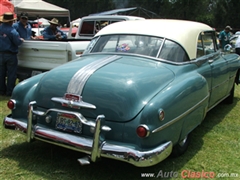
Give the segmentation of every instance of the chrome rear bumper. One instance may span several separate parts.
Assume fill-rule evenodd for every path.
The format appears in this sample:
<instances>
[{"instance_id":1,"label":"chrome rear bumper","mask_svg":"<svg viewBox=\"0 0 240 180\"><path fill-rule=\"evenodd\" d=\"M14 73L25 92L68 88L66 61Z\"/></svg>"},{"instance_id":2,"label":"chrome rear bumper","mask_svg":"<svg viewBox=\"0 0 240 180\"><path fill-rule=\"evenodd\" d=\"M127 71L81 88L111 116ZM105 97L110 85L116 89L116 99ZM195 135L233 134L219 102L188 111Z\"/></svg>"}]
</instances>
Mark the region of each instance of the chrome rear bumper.
<instances>
[{"instance_id":1,"label":"chrome rear bumper","mask_svg":"<svg viewBox=\"0 0 240 180\"><path fill-rule=\"evenodd\" d=\"M27 134L27 141L29 142L34 139L40 140L49 143L64 147L70 149L88 154L91 161L95 162L98 158L103 157L123 161L129 163L138 167L144 167L151 166L157 164L167 158L170 154L172 150L172 142L167 142L153 149L145 151L140 151L136 149L116 144L110 143L100 140L101 134L101 118L97 118L95 128L95 133L93 139L89 138L79 137L74 135L48 129L41 127L37 125L33 126L28 126L28 124L19 120L11 118L11 115L10 115L4 119L3 123L6 129L11 129L20 131Z\"/></svg>"}]
</instances>

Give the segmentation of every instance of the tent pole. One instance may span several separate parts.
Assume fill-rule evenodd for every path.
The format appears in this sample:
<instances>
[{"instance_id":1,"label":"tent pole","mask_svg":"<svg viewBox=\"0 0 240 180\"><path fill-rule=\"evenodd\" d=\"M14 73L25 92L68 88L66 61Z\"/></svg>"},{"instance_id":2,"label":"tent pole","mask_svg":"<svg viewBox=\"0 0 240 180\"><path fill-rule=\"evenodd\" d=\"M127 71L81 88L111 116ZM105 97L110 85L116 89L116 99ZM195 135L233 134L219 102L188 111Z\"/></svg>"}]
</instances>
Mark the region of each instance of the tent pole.
<instances>
[{"instance_id":1,"label":"tent pole","mask_svg":"<svg viewBox=\"0 0 240 180\"><path fill-rule=\"evenodd\" d=\"M40 35L39 22L39 16L37 14L37 18L38 28L38 35Z\"/></svg>"},{"instance_id":2,"label":"tent pole","mask_svg":"<svg viewBox=\"0 0 240 180\"><path fill-rule=\"evenodd\" d=\"M69 24L69 28L71 26L71 22L70 11L68 14L68 18L67 27Z\"/></svg>"}]
</instances>

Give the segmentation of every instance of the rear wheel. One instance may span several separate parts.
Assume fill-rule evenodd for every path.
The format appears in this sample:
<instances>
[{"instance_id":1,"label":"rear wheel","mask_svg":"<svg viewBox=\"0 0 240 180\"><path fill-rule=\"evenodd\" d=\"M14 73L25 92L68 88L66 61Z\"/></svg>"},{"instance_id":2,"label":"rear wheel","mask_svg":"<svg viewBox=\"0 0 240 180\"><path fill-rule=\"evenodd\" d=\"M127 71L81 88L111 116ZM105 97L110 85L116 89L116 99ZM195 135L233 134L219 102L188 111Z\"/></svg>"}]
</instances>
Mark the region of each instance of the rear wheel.
<instances>
[{"instance_id":1,"label":"rear wheel","mask_svg":"<svg viewBox=\"0 0 240 180\"><path fill-rule=\"evenodd\" d=\"M178 142L178 144L176 144L173 148L172 155L173 157L177 157L183 154L187 149L190 143L190 135L188 134L184 139Z\"/></svg>"}]
</instances>

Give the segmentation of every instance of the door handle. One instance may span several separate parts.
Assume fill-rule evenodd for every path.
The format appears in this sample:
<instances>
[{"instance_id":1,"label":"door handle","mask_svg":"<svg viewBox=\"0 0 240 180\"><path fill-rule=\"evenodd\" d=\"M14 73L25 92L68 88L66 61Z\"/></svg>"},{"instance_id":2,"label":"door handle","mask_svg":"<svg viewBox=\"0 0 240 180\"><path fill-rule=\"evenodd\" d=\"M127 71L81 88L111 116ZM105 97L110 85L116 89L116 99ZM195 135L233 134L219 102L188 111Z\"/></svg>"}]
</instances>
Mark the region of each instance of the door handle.
<instances>
[{"instance_id":1,"label":"door handle","mask_svg":"<svg viewBox=\"0 0 240 180\"><path fill-rule=\"evenodd\" d=\"M213 63L215 61L213 59L209 59L208 61L209 63Z\"/></svg>"}]
</instances>

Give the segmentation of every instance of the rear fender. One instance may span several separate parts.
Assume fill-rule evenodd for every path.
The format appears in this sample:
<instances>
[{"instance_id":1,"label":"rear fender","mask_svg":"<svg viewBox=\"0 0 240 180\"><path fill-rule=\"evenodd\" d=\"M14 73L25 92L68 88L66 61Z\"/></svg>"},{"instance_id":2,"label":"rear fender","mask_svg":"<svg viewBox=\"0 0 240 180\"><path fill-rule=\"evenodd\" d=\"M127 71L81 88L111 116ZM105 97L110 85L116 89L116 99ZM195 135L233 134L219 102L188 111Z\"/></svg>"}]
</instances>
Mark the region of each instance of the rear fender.
<instances>
[{"instance_id":1,"label":"rear fender","mask_svg":"<svg viewBox=\"0 0 240 180\"><path fill-rule=\"evenodd\" d=\"M13 118L27 118L27 114L28 106L29 102L32 101L32 95L40 80L45 74L46 73L42 73L42 74L37 75L27 79L21 82L15 87L12 96L12 100L13 98L16 102L16 107L13 111L12 109L12 114Z\"/></svg>"},{"instance_id":2,"label":"rear fender","mask_svg":"<svg viewBox=\"0 0 240 180\"><path fill-rule=\"evenodd\" d=\"M185 137L185 136L199 125L205 117L208 105L209 95L209 89L206 80L200 74L192 73L194 74L189 73L181 77L176 78L170 85L156 95L144 108L141 117L141 124L147 123L150 128L151 134L148 138L155 137L152 138L153 144L161 141L171 141L175 144L181 139ZM159 118L158 113L162 109L164 112L165 116L164 120L160 121ZM150 143L149 138L147 142L145 143Z\"/></svg>"}]
</instances>

